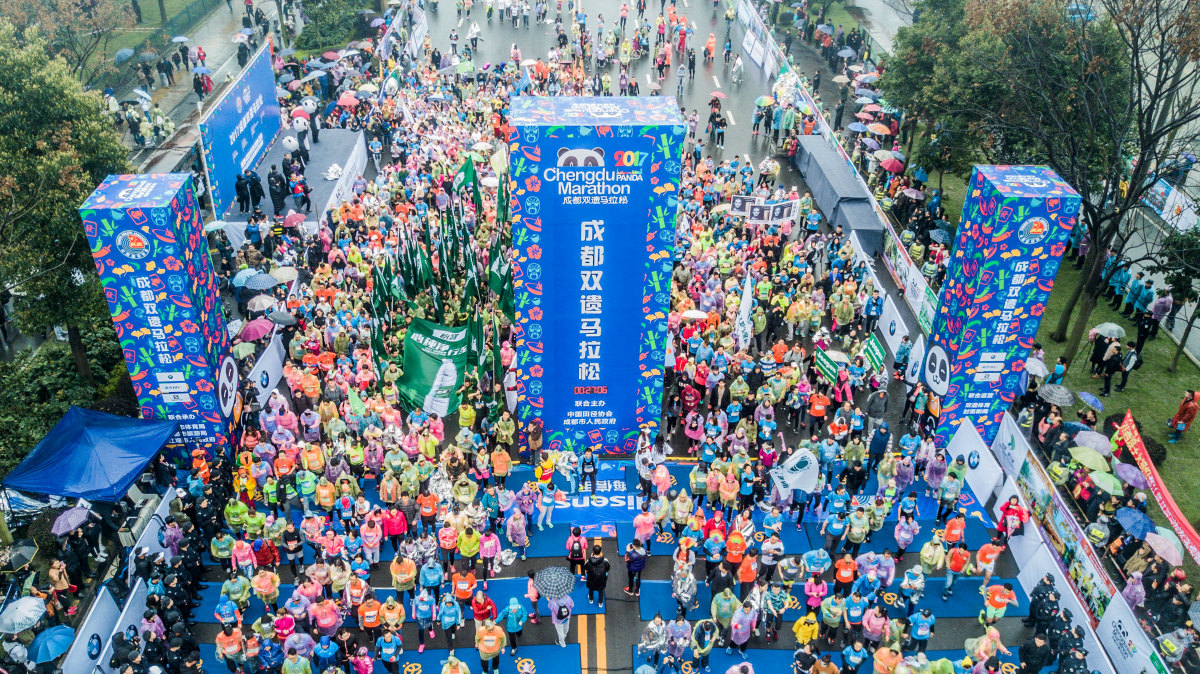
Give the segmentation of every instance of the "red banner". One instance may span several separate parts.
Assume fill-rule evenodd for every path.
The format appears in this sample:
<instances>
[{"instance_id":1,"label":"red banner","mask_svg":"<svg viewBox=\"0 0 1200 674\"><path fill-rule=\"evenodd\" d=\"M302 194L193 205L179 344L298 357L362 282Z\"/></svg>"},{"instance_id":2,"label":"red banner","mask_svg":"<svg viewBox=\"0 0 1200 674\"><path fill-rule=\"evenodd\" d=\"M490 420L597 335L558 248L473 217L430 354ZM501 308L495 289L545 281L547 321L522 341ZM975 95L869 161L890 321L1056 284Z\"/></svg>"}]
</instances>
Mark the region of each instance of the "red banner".
<instances>
[{"instance_id":1,"label":"red banner","mask_svg":"<svg viewBox=\"0 0 1200 674\"><path fill-rule=\"evenodd\" d=\"M1161 479L1157 470L1150 458L1135 424L1131 411L1127 410L1127 414L1117 429L1114 438L1127 449L1141 471L1146 476L1149 487L1162 511L1188 552L1196 562L1200 564L1200 536L1181 512Z\"/></svg>"}]
</instances>

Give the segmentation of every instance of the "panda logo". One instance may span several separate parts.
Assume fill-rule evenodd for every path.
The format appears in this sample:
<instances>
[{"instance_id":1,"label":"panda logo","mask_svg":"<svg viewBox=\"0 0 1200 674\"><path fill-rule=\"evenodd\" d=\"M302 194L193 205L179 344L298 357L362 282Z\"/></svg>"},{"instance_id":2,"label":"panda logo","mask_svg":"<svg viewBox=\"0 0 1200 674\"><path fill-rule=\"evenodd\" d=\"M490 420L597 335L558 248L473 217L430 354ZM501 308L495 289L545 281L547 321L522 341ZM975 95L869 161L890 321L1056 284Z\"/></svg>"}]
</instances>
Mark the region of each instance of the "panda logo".
<instances>
[{"instance_id":1,"label":"panda logo","mask_svg":"<svg viewBox=\"0 0 1200 674\"><path fill-rule=\"evenodd\" d=\"M587 168L604 167L604 149L597 147L592 149L578 149L560 148L557 157L557 165L561 167L583 167Z\"/></svg>"},{"instance_id":2,"label":"panda logo","mask_svg":"<svg viewBox=\"0 0 1200 674\"><path fill-rule=\"evenodd\" d=\"M940 397L945 395L948 389L950 376L950 369L949 356L943 347L939 345L931 345L925 359L925 380L932 392Z\"/></svg>"}]
</instances>

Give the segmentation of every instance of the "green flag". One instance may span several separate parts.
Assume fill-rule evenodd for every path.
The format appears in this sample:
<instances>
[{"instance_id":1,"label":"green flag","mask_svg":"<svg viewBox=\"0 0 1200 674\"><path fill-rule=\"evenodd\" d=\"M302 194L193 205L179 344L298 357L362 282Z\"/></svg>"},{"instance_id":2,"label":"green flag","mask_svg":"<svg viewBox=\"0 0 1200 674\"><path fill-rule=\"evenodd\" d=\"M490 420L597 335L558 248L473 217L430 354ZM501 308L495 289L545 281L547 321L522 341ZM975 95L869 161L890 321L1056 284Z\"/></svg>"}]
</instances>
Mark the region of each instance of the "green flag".
<instances>
[{"instance_id":1,"label":"green flag","mask_svg":"<svg viewBox=\"0 0 1200 674\"><path fill-rule=\"evenodd\" d=\"M483 319L478 311L473 311L468 321L468 351L467 366L477 377L480 366L484 363L487 354L483 331Z\"/></svg>"},{"instance_id":2,"label":"green flag","mask_svg":"<svg viewBox=\"0 0 1200 674\"><path fill-rule=\"evenodd\" d=\"M511 266L501 247L498 236L493 243L489 257L490 257L488 272L488 286L494 292L502 294L507 280L511 285Z\"/></svg>"},{"instance_id":3,"label":"green flag","mask_svg":"<svg viewBox=\"0 0 1200 674\"><path fill-rule=\"evenodd\" d=\"M472 200L477 210L482 209L482 201L476 172L473 158L468 156L465 160L455 176L453 183L453 190L457 192L469 185L472 192Z\"/></svg>"},{"instance_id":4,"label":"green flag","mask_svg":"<svg viewBox=\"0 0 1200 674\"><path fill-rule=\"evenodd\" d=\"M414 317L404 340L403 375L398 382L399 393L411 407L421 406L426 412L433 412L443 417L456 410L459 404L458 390L461 386L467 365L468 345L467 328L452 328Z\"/></svg>"},{"instance_id":5,"label":"green flag","mask_svg":"<svg viewBox=\"0 0 1200 674\"><path fill-rule=\"evenodd\" d=\"M354 388L349 386L348 391L348 398L352 412L357 415L363 415L366 411L366 407Z\"/></svg>"}]
</instances>

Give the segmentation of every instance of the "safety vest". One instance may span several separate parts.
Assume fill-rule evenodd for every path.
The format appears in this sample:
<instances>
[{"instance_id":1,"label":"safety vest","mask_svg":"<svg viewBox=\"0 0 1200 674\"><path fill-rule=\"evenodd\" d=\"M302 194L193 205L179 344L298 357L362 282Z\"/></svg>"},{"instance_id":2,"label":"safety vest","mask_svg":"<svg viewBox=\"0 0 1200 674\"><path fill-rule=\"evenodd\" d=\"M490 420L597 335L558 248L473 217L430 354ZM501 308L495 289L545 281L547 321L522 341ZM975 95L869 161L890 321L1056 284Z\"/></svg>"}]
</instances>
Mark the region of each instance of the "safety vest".
<instances>
[{"instance_id":1,"label":"safety vest","mask_svg":"<svg viewBox=\"0 0 1200 674\"><path fill-rule=\"evenodd\" d=\"M308 470L316 472L324 470L324 458L323 454L319 448L311 448L305 450L302 454L302 464Z\"/></svg>"}]
</instances>

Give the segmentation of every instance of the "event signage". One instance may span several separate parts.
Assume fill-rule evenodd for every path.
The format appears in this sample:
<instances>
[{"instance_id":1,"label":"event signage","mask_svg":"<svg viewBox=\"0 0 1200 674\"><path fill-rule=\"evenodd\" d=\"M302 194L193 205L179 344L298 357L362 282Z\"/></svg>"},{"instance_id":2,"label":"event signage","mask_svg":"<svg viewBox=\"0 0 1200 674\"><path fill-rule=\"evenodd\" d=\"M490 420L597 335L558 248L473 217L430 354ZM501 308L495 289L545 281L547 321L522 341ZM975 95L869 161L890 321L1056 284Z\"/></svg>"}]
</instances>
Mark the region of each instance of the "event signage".
<instances>
[{"instance_id":1,"label":"event signage","mask_svg":"<svg viewBox=\"0 0 1200 674\"><path fill-rule=\"evenodd\" d=\"M1200 562L1200 537L1176 504L1150 458L1135 422L1131 411L1127 410L1125 417L1116 430L1113 439L1128 450L1146 479L1150 489L1166 518L1193 560Z\"/></svg>"},{"instance_id":2,"label":"event signage","mask_svg":"<svg viewBox=\"0 0 1200 674\"><path fill-rule=\"evenodd\" d=\"M939 447L947 443L958 425L968 419L976 425L985 444L991 445L1003 416L1021 388L1021 370L1035 336L1081 204L1080 196L1050 168L1031 166L976 166L970 182L957 237L925 355L922 379L941 400L941 413L935 435Z\"/></svg>"},{"instance_id":3,"label":"event signage","mask_svg":"<svg viewBox=\"0 0 1200 674\"><path fill-rule=\"evenodd\" d=\"M414 316L405 336L403 355L403 375L397 382L399 393L411 406L418 406L428 413L434 413L443 418L456 411L460 403L458 392L462 385L467 367L468 349L468 327L450 328Z\"/></svg>"},{"instance_id":4,"label":"event signage","mask_svg":"<svg viewBox=\"0 0 1200 674\"><path fill-rule=\"evenodd\" d=\"M829 383L837 383L837 373L839 369L839 365L834 361L824 349L817 347L814 352L815 356L815 366L817 370Z\"/></svg>"},{"instance_id":5,"label":"event signage","mask_svg":"<svg viewBox=\"0 0 1200 674\"><path fill-rule=\"evenodd\" d=\"M255 169L282 128L280 108L275 93L276 84L271 62L269 43L257 52L237 79L233 81L219 100L205 112L199 125L202 139L204 164L207 174L215 214L221 219L236 201L235 183L238 175L246 170Z\"/></svg>"},{"instance_id":6,"label":"event signage","mask_svg":"<svg viewBox=\"0 0 1200 674\"><path fill-rule=\"evenodd\" d=\"M864 341L861 353L868 364L877 372L884 372L885 356L884 349L877 336L872 334Z\"/></svg>"},{"instance_id":7,"label":"event signage","mask_svg":"<svg viewBox=\"0 0 1200 674\"><path fill-rule=\"evenodd\" d=\"M661 417L663 366L668 339L667 324L683 138L686 126L673 97L553 98L521 96L511 102L509 146L513 223L513 270L517 316L512 333L520 376L516 383L519 417L523 425L540 418L550 449L600 446L608 453L631 453L641 424L657 425Z\"/></svg>"},{"instance_id":8,"label":"event signage","mask_svg":"<svg viewBox=\"0 0 1200 674\"><path fill-rule=\"evenodd\" d=\"M1200 216L1197 211L1196 203L1181 190L1174 187L1164 179L1158 179L1151 187L1144 192L1141 200L1142 204L1148 207L1161 217L1164 221L1181 231L1187 231L1195 227Z\"/></svg>"},{"instance_id":9,"label":"event signage","mask_svg":"<svg viewBox=\"0 0 1200 674\"><path fill-rule=\"evenodd\" d=\"M138 175L113 175L105 179L79 209L143 418L178 421L181 429L168 446L174 450L203 448L212 452L223 449L230 441L238 398L238 371L232 356L219 293L190 173Z\"/></svg>"}]
</instances>

